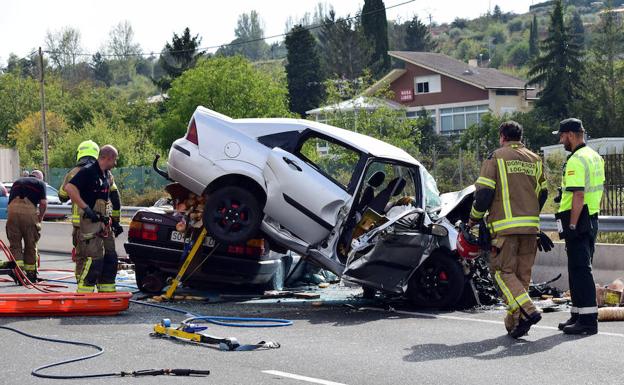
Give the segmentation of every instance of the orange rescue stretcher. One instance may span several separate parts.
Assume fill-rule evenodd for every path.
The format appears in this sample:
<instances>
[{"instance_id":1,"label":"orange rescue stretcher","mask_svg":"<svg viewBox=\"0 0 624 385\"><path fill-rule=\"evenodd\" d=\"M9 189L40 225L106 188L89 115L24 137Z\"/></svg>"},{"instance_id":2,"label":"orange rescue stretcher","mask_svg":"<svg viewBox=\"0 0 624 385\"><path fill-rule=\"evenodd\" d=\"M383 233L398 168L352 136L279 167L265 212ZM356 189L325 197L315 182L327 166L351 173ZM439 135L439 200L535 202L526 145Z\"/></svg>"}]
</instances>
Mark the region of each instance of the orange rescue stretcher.
<instances>
[{"instance_id":1,"label":"orange rescue stretcher","mask_svg":"<svg viewBox=\"0 0 624 385\"><path fill-rule=\"evenodd\" d=\"M68 316L73 315L77 316L110 315L115 315L128 309L129 305L129 300L133 295L128 292L104 293L86 293L58 292L56 293L22 293L0 294L0 316L6 316L10 317L19 316Z\"/></svg>"}]
</instances>

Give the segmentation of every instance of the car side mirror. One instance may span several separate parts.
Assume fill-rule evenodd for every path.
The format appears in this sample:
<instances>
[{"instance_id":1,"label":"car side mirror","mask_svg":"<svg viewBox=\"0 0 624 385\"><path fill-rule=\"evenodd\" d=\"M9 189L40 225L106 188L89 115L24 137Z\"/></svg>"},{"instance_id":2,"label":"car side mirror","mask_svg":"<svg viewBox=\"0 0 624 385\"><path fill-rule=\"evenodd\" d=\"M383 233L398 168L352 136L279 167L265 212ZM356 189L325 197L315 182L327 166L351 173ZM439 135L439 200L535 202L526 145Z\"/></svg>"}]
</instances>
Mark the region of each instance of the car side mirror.
<instances>
[{"instance_id":1,"label":"car side mirror","mask_svg":"<svg viewBox=\"0 0 624 385\"><path fill-rule=\"evenodd\" d=\"M447 237L449 233L447 228L441 225L437 224L432 224L428 226L428 229L431 234L435 236L442 237Z\"/></svg>"}]
</instances>

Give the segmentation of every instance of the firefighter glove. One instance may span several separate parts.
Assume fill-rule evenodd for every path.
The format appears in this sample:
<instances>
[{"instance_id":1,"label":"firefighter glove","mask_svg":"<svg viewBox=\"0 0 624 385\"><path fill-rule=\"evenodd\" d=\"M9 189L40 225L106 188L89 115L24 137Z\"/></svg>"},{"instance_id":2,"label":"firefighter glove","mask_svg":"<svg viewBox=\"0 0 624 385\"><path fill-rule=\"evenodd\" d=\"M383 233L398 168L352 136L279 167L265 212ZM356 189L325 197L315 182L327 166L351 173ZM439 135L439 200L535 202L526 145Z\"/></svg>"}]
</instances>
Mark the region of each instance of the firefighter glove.
<instances>
[{"instance_id":1,"label":"firefighter glove","mask_svg":"<svg viewBox=\"0 0 624 385\"><path fill-rule=\"evenodd\" d=\"M115 238L119 236L124 231L122 226L121 226L119 222L115 221L112 221L111 227L114 234Z\"/></svg>"},{"instance_id":2,"label":"firefighter glove","mask_svg":"<svg viewBox=\"0 0 624 385\"><path fill-rule=\"evenodd\" d=\"M550 238L543 232L540 231L537 236L537 245L539 250L544 252L548 252L551 251L554 246L554 244Z\"/></svg>"},{"instance_id":3,"label":"firefighter glove","mask_svg":"<svg viewBox=\"0 0 624 385\"><path fill-rule=\"evenodd\" d=\"M98 222L100 219L96 213L89 207L88 206L84 208L84 216L85 218L89 218L92 222Z\"/></svg>"}]
</instances>

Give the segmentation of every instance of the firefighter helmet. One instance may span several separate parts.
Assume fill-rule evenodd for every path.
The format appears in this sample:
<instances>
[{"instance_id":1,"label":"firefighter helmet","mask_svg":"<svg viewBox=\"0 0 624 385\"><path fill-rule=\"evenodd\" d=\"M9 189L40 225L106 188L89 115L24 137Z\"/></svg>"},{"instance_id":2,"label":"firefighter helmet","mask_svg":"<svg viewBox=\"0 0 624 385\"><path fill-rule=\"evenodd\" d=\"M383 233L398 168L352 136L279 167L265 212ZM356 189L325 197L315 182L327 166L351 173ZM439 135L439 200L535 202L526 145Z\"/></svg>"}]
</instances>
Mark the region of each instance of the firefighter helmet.
<instances>
[{"instance_id":1,"label":"firefighter helmet","mask_svg":"<svg viewBox=\"0 0 624 385\"><path fill-rule=\"evenodd\" d=\"M459 227L459 231L457 243L457 249L458 253L462 258L470 260L477 258L480 254L480 250L478 236L476 236L471 232L471 228L466 225L462 223Z\"/></svg>"},{"instance_id":2,"label":"firefighter helmet","mask_svg":"<svg viewBox=\"0 0 624 385\"><path fill-rule=\"evenodd\" d=\"M97 160L99 153L99 146L95 142L91 140L87 140L80 143L77 149L77 156L76 160L78 161L82 158L88 156L92 157Z\"/></svg>"}]
</instances>

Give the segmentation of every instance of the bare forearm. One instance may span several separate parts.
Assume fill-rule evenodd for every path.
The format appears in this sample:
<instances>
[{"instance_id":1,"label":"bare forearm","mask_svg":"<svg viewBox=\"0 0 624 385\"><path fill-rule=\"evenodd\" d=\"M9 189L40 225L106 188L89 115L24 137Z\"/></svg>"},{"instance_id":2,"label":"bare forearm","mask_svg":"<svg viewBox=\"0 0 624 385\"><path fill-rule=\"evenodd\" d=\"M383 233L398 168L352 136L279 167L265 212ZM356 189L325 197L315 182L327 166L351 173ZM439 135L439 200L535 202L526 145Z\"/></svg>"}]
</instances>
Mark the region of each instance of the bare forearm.
<instances>
[{"instance_id":1,"label":"bare forearm","mask_svg":"<svg viewBox=\"0 0 624 385\"><path fill-rule=\"evenodd\" d=\"M47 200L43 199L44 200L40 200L39 205L39 212L38 216L39 222L43 222L42 221L45 215L45 213L47 209Z\"/></svg>"},{"instance_id":2,"label":"bare forearm","mask_svg":"<svg viewBox=\"0 0 624 385\"><path fill-rule=\"evenodd\" d=\"M87 205L81 197L79 192L76 186L68 182L65 186L65 190L74 204L76 204L79 208L84 209Z\"/></svg>"}]
</instances>

